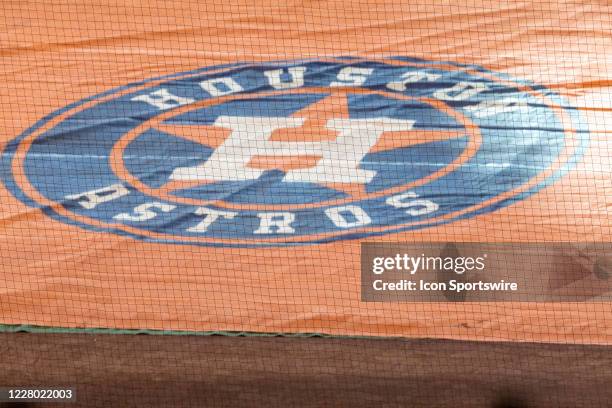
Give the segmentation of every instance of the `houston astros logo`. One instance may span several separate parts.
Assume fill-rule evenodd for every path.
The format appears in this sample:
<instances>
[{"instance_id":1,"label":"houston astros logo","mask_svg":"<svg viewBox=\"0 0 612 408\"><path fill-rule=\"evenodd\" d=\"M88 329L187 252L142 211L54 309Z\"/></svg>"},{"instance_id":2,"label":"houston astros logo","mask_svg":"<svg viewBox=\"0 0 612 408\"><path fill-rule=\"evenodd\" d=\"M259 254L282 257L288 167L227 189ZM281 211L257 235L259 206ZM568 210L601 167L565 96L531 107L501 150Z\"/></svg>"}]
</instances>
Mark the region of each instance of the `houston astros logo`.
<instances>
[{"instance_id":1,"label":"houston astros logo","mask_svg":"<svg viewBox=\"0 0 612 408\"><path fill-rule=\"evenodd\" d=\"M148 241L223 246L263 246L317 243L425 228L493 211L522 199L549 184L577 161L586 144L586 131L568 105L550 91L475 67L402 58L379 60L340 58L276 63L246 64L209 68L129 85L76 103L49 116L5 147L2 162L3 181L15 196L60 221L97 231L117 233Z\"/></svg>"}]
</instances>

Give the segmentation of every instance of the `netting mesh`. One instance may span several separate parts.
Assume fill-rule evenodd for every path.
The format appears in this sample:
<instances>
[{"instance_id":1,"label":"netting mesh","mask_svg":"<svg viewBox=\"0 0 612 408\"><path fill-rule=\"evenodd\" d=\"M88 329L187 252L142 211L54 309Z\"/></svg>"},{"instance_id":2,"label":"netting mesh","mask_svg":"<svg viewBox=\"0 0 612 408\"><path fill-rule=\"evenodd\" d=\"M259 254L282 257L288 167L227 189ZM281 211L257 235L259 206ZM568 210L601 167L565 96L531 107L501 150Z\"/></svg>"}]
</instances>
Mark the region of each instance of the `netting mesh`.
<instances>
[{"instance_id":1,"label":"netting mesh","mask_svg":"<svg viewBox=\"0 0 612 408\"><path fill-rule=\"evenodd\" d=\"M379 390L389 387L393 405L405 404L407 396L395 380L376 380L362 390L368 375L386 370L394 357L383 353L380 363L362 363L371 357L353 337L376 349L387 343L400 359L413 358L402 341L381 338L435 338L417 347L441 347L419 369L426 378L458 364L494 377L510 374L486 368L505 364L535 374L534 365L558 364L541 355L561 349L526 350L518 361L504 345L486 345L484 361L452 360L453 354L472 349L478 343L447 343L441 340L559 343L570 345L563 366L579 363L583 354L602 363L605 346L612 342L611 243L612 16L607 2L383 1L320 2L217 1L3 1L0 11L0 166L0 321L3 331L36 331L18 341L37 356L47 343L54 355L42 361L66 371L66 377L51 377L13 367L14 377L0 377L8 385L80 385L86 392L83 405L110 405L91 385L106 380L92 369L115 352L151 352L140 363L128 363L121 392L147 393L147 385L130 377L157 364L185 398L201 386L216 397L197 401L220 406L254 377L269 385L285 379L301 392L277 394L276 404L317 405L301 397L309 383L330 401L371 404L386 401ZM224 338L208 355L214 363L184 357L203 338L175 337L140 343L118 336L87 354L87 338L73 332L333 336L328 340ZM240 356L251 369L239 375L230 363L239 343L262 355L255 359ZM606 390L599 388L592 401L570 399L569 391L551 386L550 393L580 406L604 405ZM502 384L485 395L523 390L522 399L535 396L523 380ZM237 378L228 389L199 377L202 369ZM321 376L326 369L347 379L331 384L309 382L306 376ZM473 394L460 400L444 393L444 402L455 406L481 400ZM612 374L598 365L596 387ZM276 359L274 347L301 368ZM188 387L179 370L197 378ZM77 378L79 369L92 371L90 378ZM435 401L423 394L424 407ZM160 387L150 395L167 396ZM55 338L49 331L68 332Z\"/></svg>"}]
</instances>

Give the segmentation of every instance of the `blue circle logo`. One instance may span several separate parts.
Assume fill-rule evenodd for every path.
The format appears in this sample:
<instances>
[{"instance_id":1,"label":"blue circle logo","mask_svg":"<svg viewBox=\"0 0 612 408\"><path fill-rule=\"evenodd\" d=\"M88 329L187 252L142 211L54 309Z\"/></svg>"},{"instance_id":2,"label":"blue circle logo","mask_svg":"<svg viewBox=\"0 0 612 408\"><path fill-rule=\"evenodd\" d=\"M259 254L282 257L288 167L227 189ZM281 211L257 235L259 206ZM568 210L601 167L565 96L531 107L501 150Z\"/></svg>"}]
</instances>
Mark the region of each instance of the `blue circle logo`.
<instances>
[{"instance_id":1,"label":"blue circle logo","mask_svg":"<svg viewBox=\"0 0 612 408\"><path fill-rule=\"evenodd\" d=\"M587 143L587 131L567 103L547 89L472 66L400 58L379 60L339 58L213 67L129 85L73 104L47 117L6 146L2 161L3 180L15 196L58 220L93 230L123 234L147 241L219 246L264 246L310 244L425 228L490 212L524 198L551 183L578 160Z\"/></svg>"}]
</instances>

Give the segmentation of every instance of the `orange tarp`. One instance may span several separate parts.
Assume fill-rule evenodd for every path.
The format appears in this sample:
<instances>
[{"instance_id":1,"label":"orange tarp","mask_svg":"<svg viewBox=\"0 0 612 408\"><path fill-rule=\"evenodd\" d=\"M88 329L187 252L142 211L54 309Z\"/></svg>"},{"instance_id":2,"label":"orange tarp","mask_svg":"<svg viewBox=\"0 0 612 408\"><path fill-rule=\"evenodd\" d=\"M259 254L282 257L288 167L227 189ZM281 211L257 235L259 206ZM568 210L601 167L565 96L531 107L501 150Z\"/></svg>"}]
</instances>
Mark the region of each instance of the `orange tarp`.
<instances>
[{"instance_id":1,"label":"orange tarp","mask_svg":"<svg viewBox=\"0 0 612 408\"><path fill-rule=\"evenodd\" d=\"M0 13L0 144L6 144L48 113L95 94L139 80L221 64L345 56L373 58L402 55L429 60L474 64L549 87L570 102L586 119L590 133L590 147L578 165L559 181L528 198L497 211L436 227L376 237L379 242L449 241L466 242L610 242L612 235L612 59L612 7L604 2L519 2L473 1L442 2L358 1L280 2L258 1L130 1L33 2L4 0ZM455 304L364 303L360 301L360 240L347 240L317 245L248 249L150 243L115 234L96 232L59 222L15 198L4 186L0 186L0 323L64 327L135 328L204 331L307 332L349 335L436 337L463 339L599 343L612 344L612 306L608 303L501 303Z\"/></svg>"}]
</instances>

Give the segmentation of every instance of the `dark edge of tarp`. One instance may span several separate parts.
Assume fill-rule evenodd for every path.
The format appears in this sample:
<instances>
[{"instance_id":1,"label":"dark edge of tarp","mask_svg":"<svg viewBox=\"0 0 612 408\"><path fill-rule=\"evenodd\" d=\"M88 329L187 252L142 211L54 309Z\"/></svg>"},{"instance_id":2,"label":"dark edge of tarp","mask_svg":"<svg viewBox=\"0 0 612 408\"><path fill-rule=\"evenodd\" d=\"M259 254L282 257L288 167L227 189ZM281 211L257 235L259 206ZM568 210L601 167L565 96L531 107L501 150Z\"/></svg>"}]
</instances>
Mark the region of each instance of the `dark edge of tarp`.
<instances>
[{"instance_id":1,"label":"dark edge of tarp","mask_svg":"<svg viewBox=\"0 0 612 408\"><path fill-rule=\"evenodd\" d=\"M466 343L504 343L540 345L545 344L557 346L577 346L594 347L610 349L612 344L572 342L549 342L522 340L500 339L491 340L458 339L439 337L378 336L372 335L350 335L319 333L312 333L235 331L200 331L178 330L148 329L132 329L60 327L20 324L0 324L0 334L20 333L43 334L79 334L102 335L141 335L164 336L191 336L208 337L219 336L224 337L265 338L314 338L348 340L382 340L429 341L436 341Z\"/></svg>"},{"instance_id":2,"label":"dark edge of tarp","mask_svg":"<svg viewBox=\"0 0 612 408\"><path fill-rule=\"evenodd\" d=\"M326 338L349 339L401 339L405 337L354 335L337 335L321 333L305 333L273 332L269 333L263 332L239 331L200 331L178 330L142 329L125 329L103 328L80 328L58 327L31 325L24 325L0 324L0 333L40 333L49 334L53 333L72 334L116 334L139 335L163 335L186 336L214 336L237 337L279 337L302 338Z\"/></svg>"}]
</instances>

